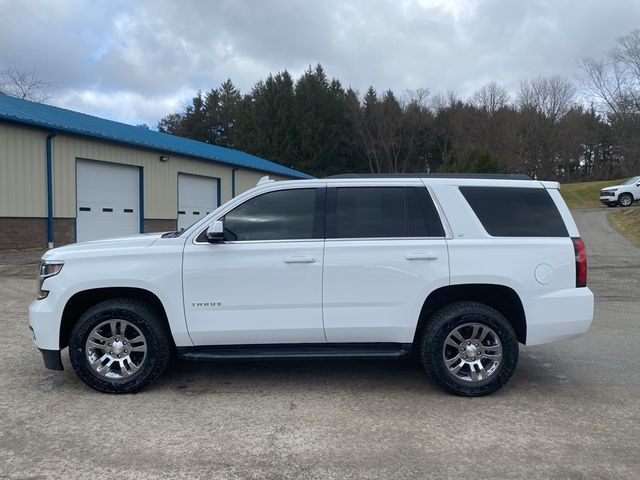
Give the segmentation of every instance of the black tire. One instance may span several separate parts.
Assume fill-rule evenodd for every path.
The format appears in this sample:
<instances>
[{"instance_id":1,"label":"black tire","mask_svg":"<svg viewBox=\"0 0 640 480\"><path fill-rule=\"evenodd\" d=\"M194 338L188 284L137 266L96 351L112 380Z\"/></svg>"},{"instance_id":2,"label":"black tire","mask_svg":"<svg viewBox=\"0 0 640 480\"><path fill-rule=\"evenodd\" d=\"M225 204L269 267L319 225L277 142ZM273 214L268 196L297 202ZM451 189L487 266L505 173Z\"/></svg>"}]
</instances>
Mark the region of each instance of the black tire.
<instances>
[{"instance_id":1,"label":"black tire","mask_svg":"<svg viewBox=\"0 0 640 480\"><path fill-rule=\"evenodd\" d=\"M160 376L166 368L171 357L172 347L170 336L159 312L153 306L138 300L126 298L121 298L104 301L94 306L82 314L72 329L69 344L69 354L72 367L78 376L89 386L99 391L107 393L130 393L137 392ZM125 378L108 378L97 373L90 365L86 350L87 340L92 331L102 323L112 319L119 319L124 320L140 331L144 336L146 347L145 358L136 372Z\"/></svg>"},{"instance_id":2,"label":"black tire","mask_svg":"<svg viewBox=\"0 0 640 480\"><path fill-rule=\"evenodd\" d=\"M619 205L623 207L629 207L633 204L634 198L632 197L634 196L629 193L624 193L619 196L618 201Z\"/></svg>"},{"instance_id":3,"label":"black tire","mask_svg":"<svg viewBox=\"0 0 640 480\"><path fill-rule=\"evenodd\" d=\"M440 387L453 394L464 396L480 396L490 394L505 385L515 370L518 361L519 351L517 336L509 322L501 313L486 305L474 302L459 302L448 305L437 312L429 319L422 336L420 347L420 356L422 365L430 376ZM446 340L453 331L470 323L479 324L492 330L497 336L502 347L502 358L493 372L486 379L470 381L461 379L454 375L445 364L444 352Z\"/></svg>"}]
</instances>

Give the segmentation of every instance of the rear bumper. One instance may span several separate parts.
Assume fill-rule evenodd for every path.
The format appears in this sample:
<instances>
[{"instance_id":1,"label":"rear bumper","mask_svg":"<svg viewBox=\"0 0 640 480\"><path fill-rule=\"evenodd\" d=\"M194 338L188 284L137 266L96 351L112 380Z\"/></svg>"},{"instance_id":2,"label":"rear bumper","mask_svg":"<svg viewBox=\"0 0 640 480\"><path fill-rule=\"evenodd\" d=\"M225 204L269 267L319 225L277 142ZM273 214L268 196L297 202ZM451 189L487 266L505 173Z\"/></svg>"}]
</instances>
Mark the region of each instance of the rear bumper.
<instances>
[{"instance_id":1,"label":"rear bumper","mask_svg":"<svg viewBox=\"0 0 640 480\"><path fill-rule=\"evenodd\" d=\"M527 303L525 310L527 314L527 345L535 345L573 338L586 333L592 322L594 314L594 297L589 288L573 288L557 291L531 299Z\"/></svg>"}]
</instances>

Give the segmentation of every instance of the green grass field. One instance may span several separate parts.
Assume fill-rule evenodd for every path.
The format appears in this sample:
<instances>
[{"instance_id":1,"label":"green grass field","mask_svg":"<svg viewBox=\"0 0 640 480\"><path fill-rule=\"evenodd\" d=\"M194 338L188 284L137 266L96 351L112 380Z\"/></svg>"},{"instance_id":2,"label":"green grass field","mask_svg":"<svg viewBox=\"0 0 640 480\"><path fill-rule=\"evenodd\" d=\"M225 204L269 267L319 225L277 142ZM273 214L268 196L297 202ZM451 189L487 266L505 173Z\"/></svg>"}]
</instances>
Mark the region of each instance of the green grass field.
<instances>
[{"instance_id":1,"label":"green grass field","mask_svg":"<svg viewBox=\"0 0 640 480\"><path fill-rule=\"evenodd\" d=\"M605 207L599 202L599 191L606 186L618 185L624 181L624 180L611 180L605 181L562 184L560 191L570 209ZM608 219L611 225L618 231L638 246L640 246L640 206L633 206L630 208L620 208L612 209L608 215Z\"/></svg>"},{"instance_id":2,"label":"green grass field","mask_svg":"<svg viewBox=\"0 0 640 480\"><path fill-rule=\"evenodd\" d=\"M612 226L622 234L638 246L640 246L640 207L635 206L630 208L618 209L608 214L608 219Z\"/></svg>"},{"instance_id":3,"label":"green grass field","mask_svg":"<svg viewBox=\"0 0 640 480\"><path fill-rule=\"evenodd\" d=\"M562 184L560 191L570 209L583 208L593 208L601 205L599 201L599 191L603 188L609 186L617 185L625 180L607 180L607 181L572 183Z\"/></svg>"}]
</instances>

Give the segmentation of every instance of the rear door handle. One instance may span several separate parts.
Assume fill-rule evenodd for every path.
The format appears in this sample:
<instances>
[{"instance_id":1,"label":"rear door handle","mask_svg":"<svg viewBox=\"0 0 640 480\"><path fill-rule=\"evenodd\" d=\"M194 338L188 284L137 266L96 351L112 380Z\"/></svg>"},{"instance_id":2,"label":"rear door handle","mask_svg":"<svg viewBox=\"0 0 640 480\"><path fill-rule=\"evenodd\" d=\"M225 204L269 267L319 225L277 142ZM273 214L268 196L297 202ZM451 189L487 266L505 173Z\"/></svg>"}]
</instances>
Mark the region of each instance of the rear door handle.
<instances>
[{"instance_id":1,"label":"rear door handle","mask_svg":"<svg viewBox=\"0 0 640 480\"><path fill-rule=\"evenodd\" d=\"M288 257L284 258L284 263L313 263L317 262L315 257L307 256L290 256L292 257Z\"/></svg>"},{"instance_id":2,"label":"rear door handle","mask_svg":"<svg viewBox=\"0 0 640 480\"><path fill-rule=\"evenodd\" d=\"M414 253L408 254L404 257L408 260L435 260L439 257L435 254L426 252L428 253Z\"/></svg>"}]
</instances>

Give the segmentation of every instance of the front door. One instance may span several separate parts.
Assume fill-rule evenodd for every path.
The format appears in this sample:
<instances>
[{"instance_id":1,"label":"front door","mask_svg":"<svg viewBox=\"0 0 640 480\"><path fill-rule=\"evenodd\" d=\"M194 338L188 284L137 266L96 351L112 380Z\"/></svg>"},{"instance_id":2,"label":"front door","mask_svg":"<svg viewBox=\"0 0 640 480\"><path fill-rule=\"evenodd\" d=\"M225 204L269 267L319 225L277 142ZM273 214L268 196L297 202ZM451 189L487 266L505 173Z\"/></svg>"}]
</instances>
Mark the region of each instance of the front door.
<instances>
[{"instance_id":1,"label":"front door","mask_svg":"<svg viewBox=\"0 0 640 480\"><path fill-rule=\"evenodd\" d=\"M189 334L196 345L299 343L325 343L322 320L322 273L324 249L324 188L306 188L273 191L254 196L223 216L226 242L210 243L201 234L194 242L188 241L184 251L183 285L186 317Z\"/></svg>"},{"instance_id":2,"label":"front door","mask_svg":"<svg viewBox=\"0 0 640 480\"><path fill-rule=\"evenodd\" d=\"M634 196L635 200L640 201L640 177L636 177L635 179Z\"/></svg>"}]
</instances>

